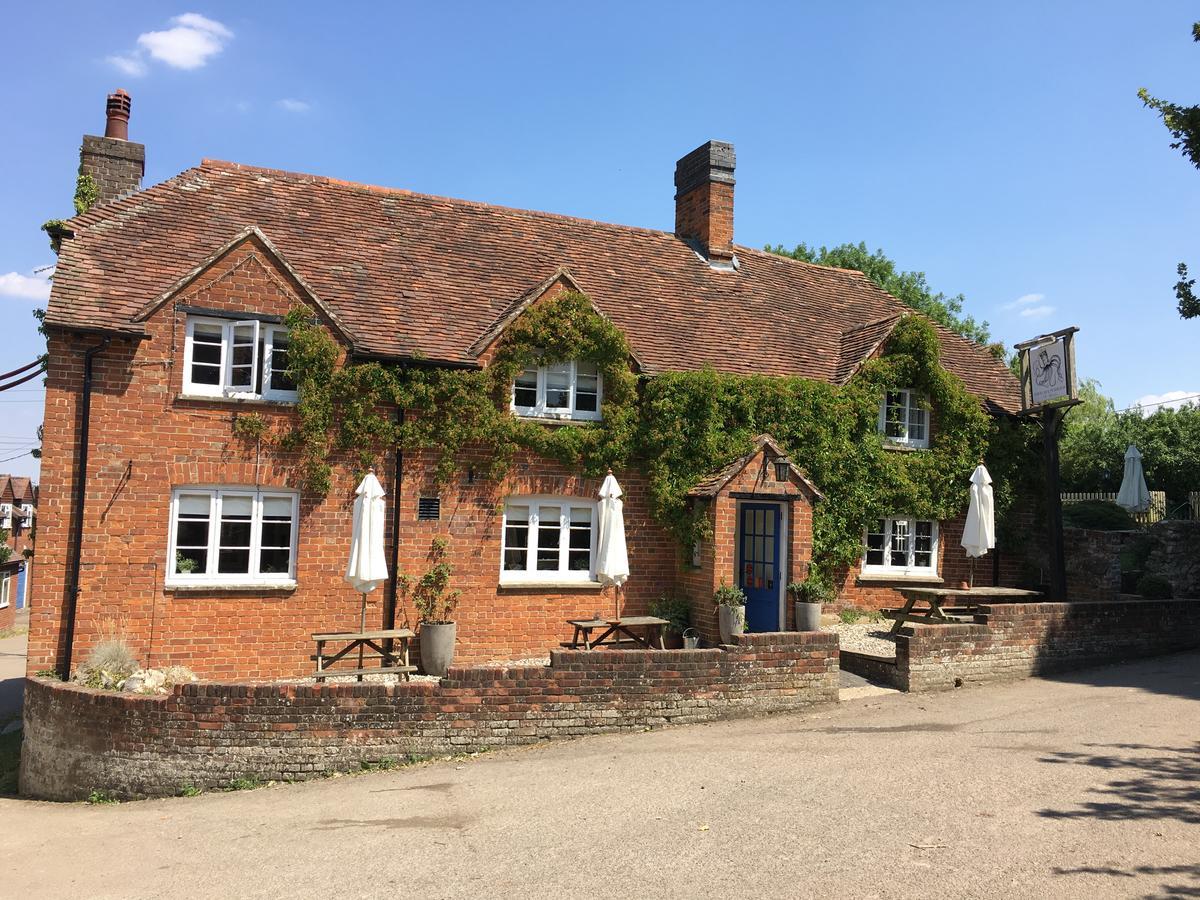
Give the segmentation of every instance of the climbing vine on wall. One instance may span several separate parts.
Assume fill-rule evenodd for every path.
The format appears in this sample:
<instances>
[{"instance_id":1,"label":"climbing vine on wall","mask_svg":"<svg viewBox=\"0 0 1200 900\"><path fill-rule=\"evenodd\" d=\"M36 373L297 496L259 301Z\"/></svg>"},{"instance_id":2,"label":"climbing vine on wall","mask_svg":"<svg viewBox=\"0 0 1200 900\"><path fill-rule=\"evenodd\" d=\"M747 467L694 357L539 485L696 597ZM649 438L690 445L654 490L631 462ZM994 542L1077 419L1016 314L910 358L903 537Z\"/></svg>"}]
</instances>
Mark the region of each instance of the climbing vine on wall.
<instances>
[{"instance_id":1,"label":"climbing vine on wall","mask_svg":"<svg viewBox=\"0 0 1200 900\"><path fill-rule=\"evenodd\" d=\"M502 334L486 369L458 369L420 364L386 365L376 362L341 365L341 350L329 333L304 309L293 310L286 320L292 335L288 365L300 391L299 426L292 440L302 453L308 488L318 493L328 489L330 453L352 450L364 466L392 446L434 451L440 479L453 475L461 449L471 445L485 445L493 453L492 476L504 474L516 451L527 450L595 474L629 461L637 432L637 380L629 365L630 349L622 333L577 292L567 292L532 306ZM602 423L572 423L552 426L512 416L508 410L512 381L524 368L584 358L596 362L603 380ZM394 409L405 409L403 423L393 416Z\"/></svg>"},{"instance_id":2,"label":"climbing vine on wall","mask_svg":"<svg viewBox=\"0 0 1200 900\"><path fill-rule=\"evenodd\" d=\"M702 478L749 451L755 434L771 433L830 499L817 505L814 516L814 561L827 573L858 560L864 527L873 519L901 512L923 518L947 519L963 513L971 470L990 451L1006 477L1025 448L1018 428L991 419L959 379L939 366L939 343L934 328L920 316L907 316L898 324L879 358L869 361L849 384L840 386L793 377L741 376L706 370L662 374L644 381L641 399L626 338L580 294L571 292L532 306L503 333L488 367L481 370L420 365L342 364L341 348L307 310L294 310L287 320L292 332L290 367L300 391L300 425L288 444L302 453L310 490L328 491L331 453L351 450L364 466L394 445L434 450L440 478L452 475L462 448L481 445L492 451L492 477L503 475L517 451L530 451L595 475L639 461L649 476L651 513L685 545L705 535L706 517L690 503L688 492ZM597 362L604 382L603 422L556 424L518 418L508 412L511 382L525 367L584 358ZM914 388L934 410L930 449L913 453L887 447L878 432L879 409L887 389ZM1012 500L998 483L998 504L1004 512ZM407 417L399 423L390 411L403 408Z\"/></svg>"},{"instance_id":3,"label":"climbing vine on wall","mask_svg":"<svg viewBox=\"0 0 1200 900\"><path fill-rule=\"evenodd\" d=\"M706 519L688 503L687 493L699 479L750 449L752 437L769 432L809 474L829 500L817 504L814 512L813 559L826 572L854 563L861 554L863 529L873 519L901 512L920 517L942 519L960 514L965 506L967 478L984 453L994 425L959 379L939 366L936 331L923 319L910 315L899 323L880 358L868 362L860 374L844 387L798 378L729 375L708 371L663 374L647 383L641 449L650 471L652 498L657 516L685 542L705 536ZM914 452L887 448L878 432L879 410L887 388L913 388L937 410L929 450Z\"/></svg>"}]
</instances>

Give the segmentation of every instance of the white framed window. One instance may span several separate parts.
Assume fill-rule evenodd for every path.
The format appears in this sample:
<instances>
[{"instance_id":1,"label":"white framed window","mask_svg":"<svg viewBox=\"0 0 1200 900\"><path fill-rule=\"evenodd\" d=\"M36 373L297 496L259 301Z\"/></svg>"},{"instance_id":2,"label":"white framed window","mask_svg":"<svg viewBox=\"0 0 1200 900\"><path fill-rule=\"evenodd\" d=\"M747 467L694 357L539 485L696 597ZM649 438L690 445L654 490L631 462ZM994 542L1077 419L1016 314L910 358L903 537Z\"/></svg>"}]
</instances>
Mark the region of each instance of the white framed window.
<instances>
[{"instance_id":1,"label":"white framed window","mask_svg":"<svg viewBox=\"0 0 1200 900\"><path fill-rule=\"evenodd\" d=\"M516 377L513 385L511 403L511 410L521 416L597 421L601 419L602 377L596 364L585 360L574 360L545 366L527 368Z\"/></svg>"},{"instance_id":2,"label":"white framed window","mask_svg":"<svg viewBox=\"0 0 1200 900\"><path fill-rule=\"evenodd\" d=\"M0 609L8 607L10 604L11 584L14 579L10 576L4 575L0 581Z\"/></svg>"},{"instance_id":3,"label":"white framed window","mask_svg":"<svg viewBox=\"0 0 1200 900\"><path fill-rule=\"evenodd\" d=\"M298 397L295 385L287 375L289 340L287 326L253 320L229 320L203 316L188 316L186 330L183 390L185 394L236 399L264 399L294 402Z\"/></svg>"},{"instance_id":4,"label":"white framed window","mask_svg":"<svg viewBox=\"0 0 1200 900\"><path fill-rule=\"evenodd\" d=\"M509 499L504 511L501 556L501 581L594 581L597 536L597 507L594 501L568 497L526 497Z\"/></svg>"},{"instance_id":5,"label":"white framed window","mask_svg":"<svg viewBox=\"0 0 1200 900\"><path fill-rule=\"evenodd\" d=\"M927 448L929 444L929 413L921 396L915 391L906 389L886 392L880 411L879 422L879 430L887 442L896 443L919 448Z\"/></svg>"},{"instance_id":6,"label":"white framed window","mask_svg":"<svg viewBox=\"0 0 1200 900\"><path fill-rule=\"evenodd\" d=\"M0 504L0 527L7 529L12 529L13 511L13 504Z\"/></svg>"},{"instance_id":7,"label":"white framed window","mask_svg":"<svg viewBox=\"0 0 1200 900\"><path fill-rule=\"evenodd\" d=\"M259 491L249 488L215 488L181 487L172 492L167 584L176 586L197 585L285 584L294 582L297 543L298 493L283 491Z\"/></svg>"},{"instance_id":8,"label":"white framed window","mask_svg":"<svg viewBox=\"0 0 1200 900\"><path fill-rule=\"evenodd\" d=\"M877 519L866 531L862 573L928 575L936 575L938 552L938 525L936 521L902 517Z\"/></svg>"}]
</instances>

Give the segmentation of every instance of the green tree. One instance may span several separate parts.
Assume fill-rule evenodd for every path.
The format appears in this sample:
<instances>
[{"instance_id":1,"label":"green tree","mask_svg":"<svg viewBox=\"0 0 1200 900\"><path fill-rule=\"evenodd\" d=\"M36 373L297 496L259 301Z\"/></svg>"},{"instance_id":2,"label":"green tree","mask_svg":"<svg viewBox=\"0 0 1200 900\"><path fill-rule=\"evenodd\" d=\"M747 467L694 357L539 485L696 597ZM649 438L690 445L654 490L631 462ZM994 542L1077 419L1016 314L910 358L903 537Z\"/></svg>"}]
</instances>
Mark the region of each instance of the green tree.
<instances>
[{"instance_id":1,"label":"green tree","mask_svg":"<svg viewBox=\"0 0 1200 900\"><path fill-rule=\"evenodd\" d=\"M1200 105L1183 106L1152 96L1145 87L1139 89L1138 94L1144 105L1156 111L1174 139L1169 146L1179 151L1196 167L1200 169ZM1200 300L1194 292L1195 279L1188 279L1188 266L1182 262L1176 267L1179 278L1174 287L1180 317L1187 319L1200 317ZM1200 43L1200 21L1192 25L1193 40Z\"/></svg>"},{"instance_id":2,"label":"green tree","mask_svg":"<svg viewBox=\"0 0 1200 900\"><path fill-rule=\"evenodd\" d=\"M1069 491L1117 492L1123 476L1125 450L1131 444L1136 445L1142 454L1149 489L1166 491L1169 506L1177 506L1185 502L1190 491L1200 490L1200 407L1188 406L1178 409L1161 408L1147 416L1138 408L1116 412L1111 401L1101 393L1097 382L1089 380L1080 385L1080 395L1085 404L1075 408L1066 416L1061 447L1063 489Z\"/></svg>"},{"instance_id":3,"label":"green tree","mask_svg":"<svg viewBox=\"0 0 1200 900\"><path fill-rule=\"evenodd\" d=\"M1004 352L1002 345L991 343L988 324L963 313L965 298L962 294L951 296L941 292L935 293L928 284L924 273L900 271L896 263L881 250L870 252L864 242L856 244L847 243L831 248L823 246L818 249L803 243L788 251L782 245L766 246L767 251L798 260L825 266L853 269L861 272L883 289L907 305L972 341L985 346L1003 360Z\"/></svg>"}]
</instances>

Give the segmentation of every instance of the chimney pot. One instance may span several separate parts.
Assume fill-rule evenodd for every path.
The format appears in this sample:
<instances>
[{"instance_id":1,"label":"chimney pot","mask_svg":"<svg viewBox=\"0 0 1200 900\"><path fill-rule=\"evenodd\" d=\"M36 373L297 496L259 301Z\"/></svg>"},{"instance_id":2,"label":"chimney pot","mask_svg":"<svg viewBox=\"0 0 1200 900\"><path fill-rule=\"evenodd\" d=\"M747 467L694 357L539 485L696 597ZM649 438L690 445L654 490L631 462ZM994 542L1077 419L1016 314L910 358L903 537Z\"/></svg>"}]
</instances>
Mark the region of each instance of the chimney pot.
<instances>
[{"instance_id":1,"label":"chimney pot","mask_svg":"<svg viewBox=\"0 0 1200 900\"><path fill-rule=\"evenodd\" d=\"M118 89L108 96L106 106L106 125L104 137L125 141L128 141L128 128L131 106L131 96L123 89Z\"/></svg>"},{"instance_id":2,"label":"chimney pot","mask_svg":"<svg viewBox=\"0 0 1200 900\"><path fill-rule=\"evenodd\" d=\"M710 140L679 160L675 169L676 235L697 247L715 268L733 269L733 214L735 154L733 144Z\"/></svg>"}]
</instances>

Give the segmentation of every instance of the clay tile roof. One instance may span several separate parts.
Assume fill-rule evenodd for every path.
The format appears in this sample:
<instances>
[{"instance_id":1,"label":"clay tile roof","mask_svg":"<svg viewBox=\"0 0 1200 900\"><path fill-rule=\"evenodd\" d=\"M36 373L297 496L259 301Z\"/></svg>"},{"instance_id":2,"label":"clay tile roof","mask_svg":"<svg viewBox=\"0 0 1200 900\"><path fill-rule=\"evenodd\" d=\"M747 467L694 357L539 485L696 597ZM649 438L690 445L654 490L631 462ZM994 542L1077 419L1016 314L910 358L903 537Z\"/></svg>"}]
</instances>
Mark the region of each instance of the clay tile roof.
<instances>
[{"instance_id":1,"label":"clay tile roof","mask_svg":"<svg viewBox=\"0 0 1200 900\"><path fill-rule=\"evenodd\" d=\"M0 502L13 504L36 503L36 486L29 477L0 474Z\"/></svg>"},{"instance_id":2,"label":"clay tile roof","mask_svg":"<svg viewBox=\"0 0 1200 900\"><path fill-rule=\"evenodd\" d=\"M775 457L787 456L782 448L770 434L761 434L753 439L754 449L730 463L718 471L704 478L689 491L690 497L710 498L715 496L765 449ZM824 499L824 496L804 471L788 458L788 465L793 474L812 494L815 499Z\"/></svg>"},{"instance_id":3,"label":"clay tile roof","mask_svg":"<svg viewBox=\"0 0 1200 900\"><path fill-rule=\"evenodd\" d=\"M75 329L143 333L137 317L228 242L253 226L333 314L358 355L403 359L417 354L442 363L477 365L478 344L525 296L563 270L628 337L643 372L712 368L732 373L792 374L831 382L848 376L860 362L855 359L887 321L908 310L858 272L818 266L738 246L739 272L717 272L672 233L451 199L205 159L200 166L126 198L96 207L66 224L76 236L62 244L46 323ZM1013 411L1019 406L1019 387L1006 368L982 349L942 329L944 363L995 408Z\"/></svg>"}]
</instances>

